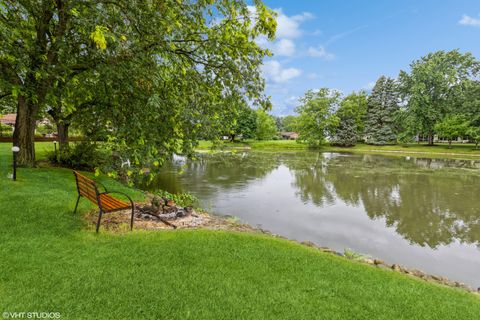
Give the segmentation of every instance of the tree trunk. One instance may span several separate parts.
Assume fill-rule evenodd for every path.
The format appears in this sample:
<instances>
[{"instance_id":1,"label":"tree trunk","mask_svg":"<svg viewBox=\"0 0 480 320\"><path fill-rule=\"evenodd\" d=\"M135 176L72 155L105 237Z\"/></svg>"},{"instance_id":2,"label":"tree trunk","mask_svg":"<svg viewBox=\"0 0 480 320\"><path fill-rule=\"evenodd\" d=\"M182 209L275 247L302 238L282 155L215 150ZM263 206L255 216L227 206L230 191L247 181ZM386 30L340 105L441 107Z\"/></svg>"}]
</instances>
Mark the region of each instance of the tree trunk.
<instances>
[{"instance_id":1,"label":"tree trunk","mask_svg":"<svg viewBox=\"0 0 480 320\"><path fill-rule=\"evenodd\" d=\"M452 140L450 139L448 140L449 144L448 149L451 149L452 148L451 143L452 145Z\"/></svg>"},{"instance_id":2,"label":"tree trunk","mask_svg":"<svg viewBox=\"0 0 480 320\"><path fill-rule=\"evenodd\" d=\"M432 132L431 131L428 135L428 144L429 146L433 146L434 142L434 136Z\"/></svg>"},{"instance_id":3,"label":"tree trunk","mask_svg":"<svg viewBox=\"0 0 480 320\"><path fill-rule=\"evenodd\" d=\"M68 139L68 132L70 124L66 122L62 121L57 121L59 122L56 122L58 136L59 142L59 148L60 152L61 152L68 149L69 148Z\"/></svg>"},{"instance_id":4,"label":"tree trunk","mask_svg":"<svg viewBox=\"0 0 480 320\"><path fill-rule=\"evenodd\" d=\"M19 95L17 109L17 115L15 124L15 128L13 136L14 145L19 147L20 149L17 156L17 161L19 165L26 166L33 166L35 162L35 137L36 117L38 108L28 102L25 97Z\"/></svg>"}]
</instances>

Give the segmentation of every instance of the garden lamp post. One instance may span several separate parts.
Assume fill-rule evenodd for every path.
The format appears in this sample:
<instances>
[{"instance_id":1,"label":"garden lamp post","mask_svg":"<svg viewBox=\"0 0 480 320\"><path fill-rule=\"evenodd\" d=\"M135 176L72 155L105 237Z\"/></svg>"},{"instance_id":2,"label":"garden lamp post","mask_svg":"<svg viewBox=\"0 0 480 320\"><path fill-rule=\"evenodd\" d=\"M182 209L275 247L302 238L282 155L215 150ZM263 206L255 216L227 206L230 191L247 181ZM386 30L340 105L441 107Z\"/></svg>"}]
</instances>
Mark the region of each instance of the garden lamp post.
<instances>
[{"instance_id":1,"label":"garden lamp post","mask_svg":"<svg viewBox=\"0 0 480 320\"><path fill-rule=\"evenodd\" d=\"M16 177L17 159L17 155L20 150L21 149L17 146L13 146L12 148L13 156L13 180L16 181Z\"/></svg>"},{"instance_id":2,"label":"garden lamp post","mask_svg":"<svg viewBox=\"0 0 480 320\"><path fill-rule=\"evenodd\" d=\"M54 153L55 161L56 163L58 159L57 154L57 141L55 140L53 141L54 147Z\"/></svg>"}]
</instances>

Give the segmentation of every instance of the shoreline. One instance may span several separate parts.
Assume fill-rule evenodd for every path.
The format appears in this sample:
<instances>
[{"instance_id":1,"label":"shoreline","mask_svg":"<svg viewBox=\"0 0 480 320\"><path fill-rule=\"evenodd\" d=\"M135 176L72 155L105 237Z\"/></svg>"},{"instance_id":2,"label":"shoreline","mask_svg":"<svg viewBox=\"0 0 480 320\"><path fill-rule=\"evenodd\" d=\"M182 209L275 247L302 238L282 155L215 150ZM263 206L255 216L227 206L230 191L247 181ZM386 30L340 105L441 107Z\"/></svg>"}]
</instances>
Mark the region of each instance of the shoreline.
<instances>
[{"instance_id":1,"label":"shoreline","mask_svg":"<svg viewBox=\"0 0 480 320\"><path fill-rule=\"evenodd\" d=\"M447 145L439 144L432 146L412 144L406 145L389 145L381 146L362 144L358 144L352 147L342 147L325 145L323 146L312 148L304 144L301 144L293 140L273 140L271 141L246 141L233 143L227 142L222 143L214 148L212 142L202 141L195 149L196 152L211 152L234 151L266 151L271 152L276 151L287 152L304 151L327 152L355 153L358 154L372 154L402 156L417 155L428 158L433 158L463 160L480 160L480 149L475 149L475 145L458 144L449 149Z\"/></svg>"}]
</instances>

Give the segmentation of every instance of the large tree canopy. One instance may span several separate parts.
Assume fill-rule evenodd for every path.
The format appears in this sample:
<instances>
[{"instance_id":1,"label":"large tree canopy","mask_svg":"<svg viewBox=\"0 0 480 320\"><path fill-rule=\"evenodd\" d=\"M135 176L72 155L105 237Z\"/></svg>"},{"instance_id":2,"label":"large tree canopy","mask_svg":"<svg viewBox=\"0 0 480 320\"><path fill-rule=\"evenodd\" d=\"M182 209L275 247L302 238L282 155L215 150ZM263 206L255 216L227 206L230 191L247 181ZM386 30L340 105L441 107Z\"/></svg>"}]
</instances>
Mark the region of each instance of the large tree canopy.
<instances>
[{"instance_id":1,"label":"large tree canopy","mask_svg":"<svg viewBox=\"0 0 480 320\"><path fill-rule=\"evenodd\" d=\"M269 52L259 47L254 40L261 34L273 39L276 25L273 12L258 1L254 1L255 11L239 0L201 0L197 1L177 0L151 1L120 0L116 1L98 0L71 1L67 0L19 1L0 0L0 96L11 96L17 101L17 120L14 141L20 148L19 161L24 164L31 164L35 159L33 139L36 118L41 111L49 109L63 124L72 113L89 114L98 123L108 124L115 144L124 145L137 152L147 152L151 155L166 145L170 147L181 140L187 146L196 129L206 123L218 123L228 106L242 103L226 104L225 101L251 100L257 104L265 106L269 102L263 94L264 83L259 68L263 59Z\"/></svg>"},{"instance_id":2,"label":"large tree canopy","mask_svg":"<svg viewBox=\"0 0 480 320\"><path fill-rule=\"evenodd\" d=\"M327 137L332 135L332 131L338 126L339 118L333 113L337 108L338 110L341 99L341 93L335 90L331 90L327 88L323 88L316 90L310 90L305 93L305 96L300 99L302 104L294 110L299 114L296 125L299 133L299 140L307 143L311 146L317 146L325 143Z\"/></svg>"},{"instance_id":3,"label":"large tree canopy","mask_svg":"<svg viewBox=\"0 0 480 320\"><path fill-rule=\"evenodd\" d=\"M407 126L407 130L428 135L429 140L429 144L433 144L433 138L435 125L457 106L462 99L466 81L469 81L477 75L479 71L479 64L471 53L462 54L457 50L447 52L443 51L431 53L420 59L415 61L410 65L411 69L410 73L401 70L399 78L401 91L406 102L404 122Z\"/></svg>"}]
</instances>

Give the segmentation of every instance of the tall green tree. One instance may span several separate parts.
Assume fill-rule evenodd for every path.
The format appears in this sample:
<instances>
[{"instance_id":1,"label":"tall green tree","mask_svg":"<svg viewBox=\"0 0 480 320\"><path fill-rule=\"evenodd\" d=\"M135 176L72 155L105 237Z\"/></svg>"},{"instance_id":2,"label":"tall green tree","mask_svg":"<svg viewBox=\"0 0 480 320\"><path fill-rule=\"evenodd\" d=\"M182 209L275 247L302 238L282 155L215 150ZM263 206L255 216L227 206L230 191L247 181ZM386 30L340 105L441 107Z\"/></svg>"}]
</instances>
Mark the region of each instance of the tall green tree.
<instances>
[{"instance_id":1,"label":"tall green tree","mask_svg":"<svg viewBox=\"0 0 480 320\"><path fill-rule=\"evenodd\" d=\"M318 146L324 144L329 136L331 136L333 130L338 124L338 117L334 114L334 110L338 109L341 100L341 96L340 92L326 88L322 88L318 90L310 90L305 93L304 97L300 99L302 104L295 109L298 114L297 125L300 141L305 142L311 146Z\"/></svg>"},{"instance_id":2,"label":"tall green tree","mask_svg":"<svg viewBox=\"0 0 480 320\"><path fill-rule=\"evenodd\" d=\"M437 123L434 128L435 131L439 137L448 139L449 147L450 149L451 147L452 140L462 136L466 134L469 127L469 123L463 115L450 115L446 116L443 120Z\"/></svg>"},{"instance_id":3,"label":"tall green tree","mask_svg":"<svg viewBox=\"0 0 480 320\"><path fill-rule=\"evenodd\" d=\"M365 124L364 122L367 111L367 95L365 91L358 92L353 92L342 99L339 110L341 115L348 115L354 118L357 136L357 140L362 139L365 128Z\"/></svg>"},{"instance_id":4,"label":"tall green tree","mask_svg":"<svg viewBox=\"0 0 480 320\"><path fill-rule=\"evenodd\" d=\"M466 133L475 143L476 149L480 148L479 147L480 139L480 126L475 126L471 125L467 130Z\"/></svg>"},{"instance_id":5,"label":"tall green tree","mask_svg":"<svg viewBox=\"0 0 480 320\"><path fill-rule=\"evenodd\" d=\"M240 136L244 139L250 139L255 137L257 126L257 114L255 110L246 105L242 106L235 115L235 117L231 123L231 127L229 131L229 136L231 141L234 142L236 137Z\"/></svg>"},{"instance_id":6,"label":"tall green tree","mask_svg":"<svg viewBox=\"0 0 480 320\"><path fill-rule=\"evenodd\" d=\"M200 121L191 126L178 127L174 130L167 128L161 132L177 132L175 138L191 136L189 129L205 120L221 116L219 99L249 99L262 106L268 106L268 101L263 93L264 82L259 69L263 59L269 52L256 45L255 38L262 35L273 38L276 24L273 12L258 0L254 1L256 10L254 16L244 1L228 0L215 2L206 0L197 1L177 0L156 1L124 0L113 1L95 0L76 1L70 0L28 0L22 1L0 0L0 93L12 96L17 102L17 121L14 139L20 150L18 157L21 164L32 164L35 160L34 137L35 123L39 114L48 107L61 118L67 117L77 108L73 105L63 103L64 96L70 96L77 92L68 92L68 84L84 73L92 77L95 82L99 74L106 78L120 78L112 90L98 90L106 92L123 92L128 95L130 89L143 86L143 94L149 93L149 108L135 108L138 118L146 119L140 133L134 127L117 130L124 135L115 136L118 144L128 145L137 151L163 149L165 142L155 145L160 139L146 140L145 136L159 130L149 126L159 116L153 112L162 114L166 112L160 105L163 95L172 100L162 105L172 107L184 103L192 106L199 101L208 112L196 118L210 118L201 120L191 118L195 111L188 113L189 121ZM108 115L116 116L125 111L120 104L109 102L111 97L98 97L95 89L90 95L96 97L89 99L88 107L95 106L91 111L104 118ZM189 99L181 99L188 93L199 94L203 89L210 94ZM142 67L143 74L130 78L128 73ZM156 121L156 127L172 125L170 121ZM186 91L175 88L171 92L167 92L178 81L182 81L178 87ZM174 108L172 113L178 118L182 118ZM133 102L127 97L121 97L123 101ZM118 73L121 77L112 74Z\"/></svg>"},{"instance_id":7,"label":"tall green tree","mask_svg":"<svg viewBox=\"0 0 480 320\"><path fill-rule=\"evenodd\" d=\"M408 130L427 135L429 145L433 145L434 132L435 125L439 122L458 105L465 87L465 83L477 75L479 71L479 63L471 53L461 53L457 50L451 51L438 51L427 55L411 63L410 68L410 72L401 71L399 77L400 86L401 92L406 104L405 124Z\"/></svg>"},{"instance_id":8,"label":"tall green tree","mask_svg":"<svg viewBox=\"0 0 480 320\"><path fill-rule=\"evenodd\" d=\"M296 132L297 130L297 117L292 115L290 115L282 118L282 123L283 131L290 132Z\"/></svg>"},{"instance_id":9,"label":"tall green tree","mask_svg":"<svg viewBox=\"0 0 480 320\"><path fill-rule=\"evenodd\" d=\"M339 122L332 137L332 144L347 147L354 146L359 138L363 135L364 127L364 118L366 114L367 106L367 98L365 92L356 93L354 92L342 99L340 106L335 112Z\"/></svg>"},{"instance_id":10,"label":"tall green tree","mask_svg":"<svg viewBox=\"0 0 480 320\"><path fill-rule=\"evenodd\" d=\"M257 140L269 140L273 138L277 135L277 127L274 118L262 109L256 109L256 131L255 135Z\"/></svg>"},{"instance_id":11,"label":"tall green tree","mask_svg":"<svg viewBox=\"0 0 480 320\"><path fill-rule=\"evenodd\" d=\"M354 117L349 114L337 114L338 120L338 124L335 129L334 133L331 140L331 144L340 146L345 147L350 147L355 146L357 141L357 137L358 127Z\"/></svg>"},{"instance_id":12,"label":"tall green tree","mask_svg":"<svg viewBox=\"0 0 480 320\"><path fill-rule=\"evenodd\" d=\"M382 145L394 143L396 142L396 135L394 129L394 115L398 108L398 96L395 81L382 75L377 81L367 101L367 110L364 122L365 127L364 132L366 142L370 144L375 144Z\"/></svg>"}]
</instances>

